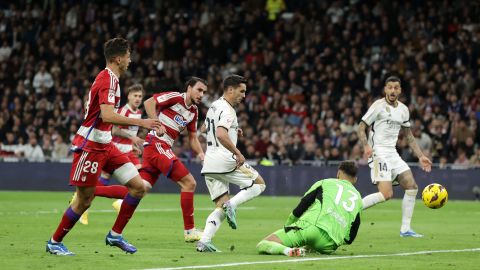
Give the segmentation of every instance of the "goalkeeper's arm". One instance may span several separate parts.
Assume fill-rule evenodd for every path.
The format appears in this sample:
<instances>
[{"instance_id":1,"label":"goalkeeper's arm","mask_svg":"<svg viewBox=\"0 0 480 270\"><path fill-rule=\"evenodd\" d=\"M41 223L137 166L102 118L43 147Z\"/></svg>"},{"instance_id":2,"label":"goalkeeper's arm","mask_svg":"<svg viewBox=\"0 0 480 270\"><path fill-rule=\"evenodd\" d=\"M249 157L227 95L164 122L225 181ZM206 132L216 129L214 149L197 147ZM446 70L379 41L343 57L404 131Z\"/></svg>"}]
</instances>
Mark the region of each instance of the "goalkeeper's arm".
<instances>
[{"instance_id":1,"label":"goalkeeper's arm","mask_svg":"<svg viewBox=\"0 0 480 270\"><path fill-rule=\"evenodd\" d=\"M323 195L323 189L321 185L314 190L313 190L305 195L297 206L292 212L289 216L284 226L288 226L293 223L297 221L306 210L314 203L317 198L321 201L322 201Z\"/></svg>"}]
</instances>

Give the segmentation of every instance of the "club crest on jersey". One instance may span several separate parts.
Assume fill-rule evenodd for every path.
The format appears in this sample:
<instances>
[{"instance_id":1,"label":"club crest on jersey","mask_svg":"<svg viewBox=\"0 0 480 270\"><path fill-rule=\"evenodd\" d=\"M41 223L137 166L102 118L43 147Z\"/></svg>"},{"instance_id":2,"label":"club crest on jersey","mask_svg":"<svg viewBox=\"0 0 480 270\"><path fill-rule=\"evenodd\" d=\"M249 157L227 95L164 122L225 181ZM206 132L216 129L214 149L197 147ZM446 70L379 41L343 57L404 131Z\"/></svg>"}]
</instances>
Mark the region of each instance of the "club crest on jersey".
<instances>
[{"instance_id":1,"label":"club crest on jersey","mask_svg":"<svg viewBox=\"0 0 480 270\"><path fill-rule=\"evenodd\" d=\"M185 127L187 125L187 121L185 121L183 117L177 114L177 115L174 116L174 121L182 127Z\"/></svg>"},{"instance_id":2,"label":"club crest on jersey","mask_svg":"<svg viewBox=\"0 0 480 270\"><path fill-rule=\"evenodd\" d=\"M109 102L114 103L115 101L115 94L111 92L108 94L108 100Z\"/></svg>"}]
</instances>

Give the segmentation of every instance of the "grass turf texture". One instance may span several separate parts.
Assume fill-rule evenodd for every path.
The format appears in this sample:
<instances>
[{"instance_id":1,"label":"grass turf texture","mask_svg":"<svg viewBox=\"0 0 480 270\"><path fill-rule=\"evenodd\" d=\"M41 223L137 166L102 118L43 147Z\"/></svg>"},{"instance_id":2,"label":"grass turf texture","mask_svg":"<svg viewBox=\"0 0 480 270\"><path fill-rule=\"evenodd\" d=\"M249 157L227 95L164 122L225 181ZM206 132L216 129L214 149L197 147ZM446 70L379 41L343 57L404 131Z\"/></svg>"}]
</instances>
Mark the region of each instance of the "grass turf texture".
<instances>
[{"instance_id":1,"label":"grass turf texture","mask_svg":"<svg viewBox=\"0 0 480 270\"><path fill-rule=\"evenodd\" d=\"M261 197L246 204L238 210L238 230L232 230L225 221L214 239L214 245L224 252L215 254L196 253L194 244L183 242L183 227L178 194L150 194L139 204L140 211L136 213L124 232L124 236L140 250L135 255L124 254L117 248L105 246L104 239L116 216L111 207L112 200L97 197L92 206L88 226L77 224L64 240L65 245L77 255L70 257L53 256L45 252L45 244L55 229L72 193L62 192L0 192L0 252L1 269L140 269L281 260L289 260L286 256L258 255L255 249L256 243L276 229L281 228L290 211L297 203L299 198L287 197ZM392 254L431 250L447 250L480 248L480 203L469 201L449 201L442 209L430 210L418 199L413 220L413 229L426 235L423 239L399 238L401 212L399 199L373 207L364 212L358 237L352 246L341 246L333 256L346 256ZM427 268L446 269L478 269L480 254L476 252L436 253L407 256L395 256L328 260L231 266L222 269L317 269L421 269ZM195 220L198 227L203 228L206 218L213 208L212 203L206 195L196 195L195 200ZM307 254L307 258L331 258L332 255Z\"/></svg>"}]
</instances>

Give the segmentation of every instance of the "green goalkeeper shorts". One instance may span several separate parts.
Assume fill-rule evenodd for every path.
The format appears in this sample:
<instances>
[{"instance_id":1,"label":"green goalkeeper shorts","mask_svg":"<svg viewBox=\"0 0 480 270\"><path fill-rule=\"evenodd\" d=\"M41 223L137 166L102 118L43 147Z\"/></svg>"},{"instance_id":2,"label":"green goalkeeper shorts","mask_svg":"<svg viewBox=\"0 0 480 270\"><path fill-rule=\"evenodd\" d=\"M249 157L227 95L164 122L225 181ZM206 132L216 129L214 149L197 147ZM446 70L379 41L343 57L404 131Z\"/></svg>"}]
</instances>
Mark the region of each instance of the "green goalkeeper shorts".
<instances>
[{"instance_id":1,"label":"green goalkeeper shorts","mask_svg":"<svg viewBox=\"0 0 480 270\"><path fill-rule=\"evenodd\" d=\"M338 247L336 244L324 230L317 227L308 223L297 222L290 226L283 229L277 230L274 234L281 239L283 245L290 247L299 247L306 246L318 252L325 254L329 254L335 251Z\"/></svg>"}]
</instances>

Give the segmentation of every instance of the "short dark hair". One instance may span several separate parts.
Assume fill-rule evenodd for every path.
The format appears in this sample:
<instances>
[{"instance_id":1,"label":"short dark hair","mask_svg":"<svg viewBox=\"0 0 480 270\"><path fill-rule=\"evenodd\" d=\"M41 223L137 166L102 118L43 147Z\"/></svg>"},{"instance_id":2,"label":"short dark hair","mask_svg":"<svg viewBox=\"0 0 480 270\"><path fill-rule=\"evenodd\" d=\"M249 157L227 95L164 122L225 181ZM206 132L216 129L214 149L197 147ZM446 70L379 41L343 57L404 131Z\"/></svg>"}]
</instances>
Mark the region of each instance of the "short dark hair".
<instances>
[{"instance_id":1,"label":"short dark hair","mask_svg":"<svg viewBox=\"0 0 480 270\"><path fill-rule=\"evenodd\" d=\"M120 38L115 38L108 40L104 45L104 55L107 62L111 62L112 58L125 55L126 53L130 51L130 47L129 43L126 39Z\"/></svg>"},{"instance_id":2,"label":"short dark hair","mask_svg":"<svg viewBox=\"0 0 480 270\"><path fill-rule=\"evenodd\" d=\"M184 89L185 93L187 91L189 86L192 87L198 82L202 83L207 86L208 86L208 81L204 79L198 77L192 76L187 80L185 84Z\"/></svg>"},{"instance_id":3,"label":"short dark hair","mask_svg":"<svg viewBox=\"0 0 480 270\"><path fill-rule=\"evenodd\" d=\"M223 84L223 90L224 92L227 91L228 87L236 87L243 83L246 84L247 82L247 80L243 77L239 75L231 74L233 75L228 75L223 81L222 86Z\"/></svg>"},{"instance_id":4,"label":"short dark hair","mask_svg":"<svg viewBox=\"0 0 480 270\"><path fill-rule=\"evenodd\" d=\"M145 95L145 91L142 85L138 83L137 83L135 84L134 84L127 88L126 93L127 97L131 92L137 92L141 91L143 95Z\"/></svg>"},{"instance_id":5,"label":"short dark hair","mask_svg":"<svg viewBox=\"0 0 480 270\"><path fill-rule=\"evenodd\" d=\"M385 81L385 85L389 82L398 82L401 86L401 81L399 77L395 76L389 76Z\"/></svg>"},{"instance_id":6,"label":"short dark hair","mask_svg":"<svg viewBox=\"0 0 480 270\"><path fill-rule=\"evenodd\" d=\"M356 177L358 172L358 168L355 162L355 161L348 160L340 163L338 170L339 170L351 177L354 178Z\"/></svg>"}]
</instances>

